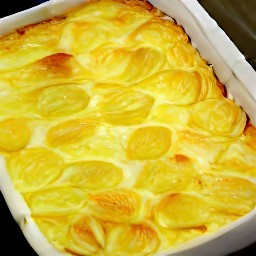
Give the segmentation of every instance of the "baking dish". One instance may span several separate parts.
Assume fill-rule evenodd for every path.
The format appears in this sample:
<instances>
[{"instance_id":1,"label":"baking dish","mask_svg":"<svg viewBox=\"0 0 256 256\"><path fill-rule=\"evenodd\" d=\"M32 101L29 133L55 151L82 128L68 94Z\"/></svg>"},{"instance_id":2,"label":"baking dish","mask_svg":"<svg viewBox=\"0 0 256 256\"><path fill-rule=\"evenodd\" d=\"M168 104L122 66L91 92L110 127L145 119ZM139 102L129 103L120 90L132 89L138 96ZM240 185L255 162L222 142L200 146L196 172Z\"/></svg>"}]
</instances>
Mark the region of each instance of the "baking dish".
<instances>
[{"instance_id":1,"label":"baking dish","mask_svg":"<svg viewBox=\"0 0 256 256\"><path fill-rule=\"evenodd\" d=\"M237 103L241 105L249 115L253 123L255 123L255 89L252 82L255 81L255 73L251 67L245 60L243 56L232 43L218 27L214 21L210 19L204 11L196 1L157 1L152 3L158 8L163 10L184 27L186 32L191 38L193 44L207 61L212 64L215 71L221 82L225 84L230 97L233 97ZM255 240L252 234L255 232L255 211L253 211L215 234L210 236L201 238L187 244L178 250L169 252L168 255L223 255L239 249L249 244ZM60 255L48 243L42 235L37 229L30 217L30 211L20 196L15 190L4 168L2 170L1 189L14 218L20 226L24 234L31 245L39 255ZM1 20L1 31L3 34L8 32L23 25L30 24L60 14L67 9L83 1L51 1L27 11L2 19ZM5 166L4 161L1 166ZM158 255L167 255L165 253Z\"/></svg>"}]
</instances>

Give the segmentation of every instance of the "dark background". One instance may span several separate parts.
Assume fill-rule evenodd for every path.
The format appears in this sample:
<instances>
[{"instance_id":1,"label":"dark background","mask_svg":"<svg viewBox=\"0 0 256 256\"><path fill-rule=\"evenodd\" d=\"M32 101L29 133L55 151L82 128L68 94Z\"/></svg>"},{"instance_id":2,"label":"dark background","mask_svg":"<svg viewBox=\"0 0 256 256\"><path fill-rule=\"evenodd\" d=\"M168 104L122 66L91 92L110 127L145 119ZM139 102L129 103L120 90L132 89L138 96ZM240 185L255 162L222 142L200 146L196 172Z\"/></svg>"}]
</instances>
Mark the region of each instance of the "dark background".
<instances>
[{"instance_id":1,"label":"dark background","mask_svg":"<svg viewBox=\"0 0 256 256\"><path fill-rule=\"evenodd\" d=\"M244 55L249 63L256 69L256 0L199 0L200 3L210 15L216 20L219 25L237 46ZM1 193L0 194L0 255L13 256L38 256L29 245L19 227L14 220ZM34 6L45 1L43 0L7 0L0 8L0 18ZM256 242L250 246L228 256L256 256ZM256 238L256 230L255 232L255 240Z\"/></svg>"}]
</instances>

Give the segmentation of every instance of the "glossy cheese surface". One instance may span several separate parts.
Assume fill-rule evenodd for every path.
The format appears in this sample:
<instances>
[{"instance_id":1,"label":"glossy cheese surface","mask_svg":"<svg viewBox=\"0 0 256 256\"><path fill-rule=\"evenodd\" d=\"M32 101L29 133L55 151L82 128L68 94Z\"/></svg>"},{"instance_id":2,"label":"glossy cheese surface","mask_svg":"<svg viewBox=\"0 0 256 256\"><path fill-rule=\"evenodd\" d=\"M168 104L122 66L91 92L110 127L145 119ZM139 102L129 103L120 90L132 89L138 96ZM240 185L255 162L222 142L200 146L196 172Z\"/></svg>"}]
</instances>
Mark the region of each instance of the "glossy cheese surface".
<instances>
[{"instance_id":1,"label":"glossy cheese surface","mask_svg":"<svg viewBox=\"0 0 256 256\"><path fill-rule=\"evenodd\" d=\"M256 161L256 131L243 109L232 100L226 97L225 86L219 82L211 66L206 63L191 43L183 28L145 1L133 0L93 0L78 7L63 16L25 27L0 38L0 153L6 160L8 172L16 189L22 196L31 211L31 217L52 246L61 252L74 256L81 255L102 256L149 255L175 248L198 237L214 233L248 213L256 207Z\"/></svg>"}]
</instances>

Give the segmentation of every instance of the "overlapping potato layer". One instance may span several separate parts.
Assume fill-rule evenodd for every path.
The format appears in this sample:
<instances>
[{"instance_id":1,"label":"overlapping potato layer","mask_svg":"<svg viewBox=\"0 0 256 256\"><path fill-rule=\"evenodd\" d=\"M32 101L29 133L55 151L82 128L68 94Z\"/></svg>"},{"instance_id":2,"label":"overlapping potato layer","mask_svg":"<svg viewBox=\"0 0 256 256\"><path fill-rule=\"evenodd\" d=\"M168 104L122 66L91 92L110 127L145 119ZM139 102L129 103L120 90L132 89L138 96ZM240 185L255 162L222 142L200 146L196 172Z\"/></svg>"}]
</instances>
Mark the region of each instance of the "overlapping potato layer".
<instances>
[{"instance_id":1,"label":"overlapping potato layer","mask_svg":"<svg viewBox=\"0 0 256 256\"><path fill-rule=\"evenodd\" d=\"M231 100L226 98L224 87L216 78L212 68L200 56L181 27L145 2L140 1L100 0L85 4L64 16L26 27L0 38L0 152L5 157L11 179L31 210L32 218L49 241L56 249L75 255L151 255L158 251L167 250L197 237L216 232L222 227L252 210L256 204L256 185L249 178L256 178L256 129L251 125L242 109Z\"/></svg>"}]
</instances>

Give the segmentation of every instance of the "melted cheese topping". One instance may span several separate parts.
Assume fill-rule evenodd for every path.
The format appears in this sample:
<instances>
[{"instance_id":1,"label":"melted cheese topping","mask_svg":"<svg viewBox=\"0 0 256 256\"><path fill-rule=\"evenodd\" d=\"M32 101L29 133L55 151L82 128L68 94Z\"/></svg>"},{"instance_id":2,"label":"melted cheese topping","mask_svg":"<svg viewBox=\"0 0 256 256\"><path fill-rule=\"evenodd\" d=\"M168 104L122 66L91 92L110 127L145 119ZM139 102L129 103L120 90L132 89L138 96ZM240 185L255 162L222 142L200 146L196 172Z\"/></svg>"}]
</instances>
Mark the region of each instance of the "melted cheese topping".
<instances>
[{"instance_id":1,"label":"melted cheese topping","mask_svg":"<svg viewBox=\"0 0 256 256\"><path fill-rule=\"evenodd\" d=\"M225 97L225 88L217 79L212 69L200 56L181 27L171 20L163 19L164 15L145 1L95 0L78 7L62 17L25 27L0 38L0 151L7 161L8 172L17 190L22 196L31 210L32 218L49 241L56 249L71 255L152 255L156 252L168 250L200 236L217 232L222 227L251 211L256 206L256 185L249 180L256 177L256 129L250 123L242 109L231 100Z\"/></svg>"}]
</instances>

